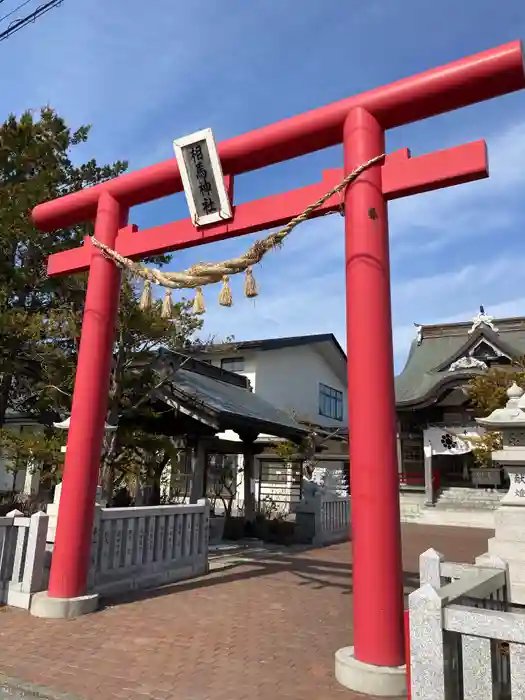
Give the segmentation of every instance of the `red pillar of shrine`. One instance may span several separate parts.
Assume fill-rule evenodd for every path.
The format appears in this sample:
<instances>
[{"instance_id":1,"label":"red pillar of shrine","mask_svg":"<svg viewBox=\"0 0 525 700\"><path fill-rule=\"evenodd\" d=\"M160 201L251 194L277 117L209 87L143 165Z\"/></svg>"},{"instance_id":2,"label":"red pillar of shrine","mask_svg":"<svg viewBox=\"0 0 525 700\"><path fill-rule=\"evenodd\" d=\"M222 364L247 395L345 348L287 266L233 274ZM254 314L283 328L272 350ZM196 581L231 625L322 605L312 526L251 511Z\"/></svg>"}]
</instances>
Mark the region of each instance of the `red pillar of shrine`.
<instances>
[{"instance_id":1,"label":"red pillar of shrine","mask_svg":"<svg viewBox=\"0 0 525 700\"><path fill-rule=\"evenodd\" d=\"M106 417L114 335L119 301L120 271L113 262L105 258L98 250L94 250L89 274L76 375L56 535L48 593L49 598L75 598L85 594L89 566L95 503L100 463L100 448L102 444ZM119 228L126 224L128 212L109 194L105 192L100 194L95 225L95 236L110 247L114 247Z\"/></svg>"},{"instance_id":2,"label":"red pillar of shrine","mask_svg":"<svg viewBox=\"0 0 525 700\"><path fill-rule=\"evenodd\" d=\"M404 664L403 599L398 475L397 470L395 407L387 204L382 192L381 163L370 168L348 187L345 196L346 296L351 489L352 497L354 642L354 656L360 662L377 666L397 667ZM355 108L345 120L343 141L345 174L385 151L384 131L375 117L363 108Z\"/></svg>"}]
</instances>

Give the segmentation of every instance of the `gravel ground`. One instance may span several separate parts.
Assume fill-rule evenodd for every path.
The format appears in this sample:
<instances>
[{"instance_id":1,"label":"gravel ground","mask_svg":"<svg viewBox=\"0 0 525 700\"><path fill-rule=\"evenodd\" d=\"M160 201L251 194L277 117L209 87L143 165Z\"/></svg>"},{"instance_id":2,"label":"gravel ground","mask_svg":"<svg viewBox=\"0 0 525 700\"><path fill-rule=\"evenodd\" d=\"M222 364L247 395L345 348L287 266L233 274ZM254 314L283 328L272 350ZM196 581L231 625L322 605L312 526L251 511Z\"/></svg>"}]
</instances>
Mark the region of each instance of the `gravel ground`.
<instances>
[{"instance_id":1,"label":"gravel ground","mask_svg":"<svg viewBox=\"0 0 525 700\"><path fill-rule=\"evenodd\" d=\"M0 700L28 700L32 699L36 700L39 698L44 698L45 696L31 692L29 692L24 689L18 688L9 684L2 683L0 686Z\"/></svg>"},{"instance_id":2,"label":"gravel ground","mask_svg":"<svg viewBox=\"0 0 525 700\"><path fill-rule=\"evenodd\" d=\"M82 700L81 698L69 694L59 693L45 688L6 677L0 674L0 700Z\"/></svg>"}]
</instances>

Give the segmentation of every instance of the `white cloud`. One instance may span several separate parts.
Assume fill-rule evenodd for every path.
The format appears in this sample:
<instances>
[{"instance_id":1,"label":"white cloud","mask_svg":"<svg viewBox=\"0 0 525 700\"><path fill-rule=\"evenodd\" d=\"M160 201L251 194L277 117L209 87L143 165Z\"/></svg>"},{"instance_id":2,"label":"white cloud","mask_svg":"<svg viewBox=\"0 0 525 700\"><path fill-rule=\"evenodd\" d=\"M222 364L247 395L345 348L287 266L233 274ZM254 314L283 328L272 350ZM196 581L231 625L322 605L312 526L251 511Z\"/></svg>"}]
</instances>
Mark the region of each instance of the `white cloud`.
<instances>
[{"instance_id":1,"label":"white cloud","mask_svg":"<svg viewBox=\"0 0 525 700\"><path fill-rule=\"evenodd\" d=\"M472 319L477 313L481 304L485 307L487 313L497 318L520 316L525 315L525 296L516 296L521 291L515 282L519 277L519 269L525 265L525 256L518 258L507 256L492 260L486 260L477 264L471 264L430 277L402 283L393 286L394 330L394 342L397 367L404 363L409 345L416 333L413 323L430 324L462 322Z\"/></svg>"},{"instance_id":2,"label":"white cloud","mask_svg":"<svg viewBox=\"0 0 525 700\"><path fill-rule=\"evenodd\" d=\"M212 288L206 290L207 311L204 332L222 337L230 334L241 340L313 333L333 332L342 345L346 347L344 280L342 269L338 272L302 277L293 275L289 278L277 275L270 270L264 275L259 296L255 302L242 297L242 280L237 279L233 281L234 306L228 309L220 308L217 303L218 289ZM525 255L522 261L507 257L474 265L469 265L428 277L393 284L392 294L396 364L403 363L411 340L415 335L414 322L428 324L470 320L477 312L480 304L484 304L487 312L496 317L525 315L525 297L516 297L516 281L520 264L525 266Z\"/></svg>"},{"instance_id":3,"label":"white cloud","mask_svg":"<svg viewBox=\"0 0 525 700\"><path fill-rule=\"evenodd\" d=\"M516 288L516 281L512 272L516 267L517 262L515 258L505 256L492 260L486 260L479 263L469 263L463 266L445 270L431 276L415 277L398 281L393 287L393 305L403 309L412 307L417 314L417 309L424 309L431 306L438 299L442 315L450 315L449 307L458 309L458 303L483 293L498 294L508 292L514 293Z\"/></svg>"},{"instance_id":4,"label":"white cloud","mask_svg":"<svg viewBox=\"0 0 525 700\"><path fill-rule=\"evenodd\" d=\"M501 131L494 132L487 137L490 177L484 180L394 201L389 205L391 235L394 246L394 255L402 256L416 252L436 252L460 239L485 237L496 229L511 225L515 221L516 205L516 189L525 185L525 121L521 120L511 124ZM461 143L461 136L454 142Z\"/></svg>"}]
</instances>

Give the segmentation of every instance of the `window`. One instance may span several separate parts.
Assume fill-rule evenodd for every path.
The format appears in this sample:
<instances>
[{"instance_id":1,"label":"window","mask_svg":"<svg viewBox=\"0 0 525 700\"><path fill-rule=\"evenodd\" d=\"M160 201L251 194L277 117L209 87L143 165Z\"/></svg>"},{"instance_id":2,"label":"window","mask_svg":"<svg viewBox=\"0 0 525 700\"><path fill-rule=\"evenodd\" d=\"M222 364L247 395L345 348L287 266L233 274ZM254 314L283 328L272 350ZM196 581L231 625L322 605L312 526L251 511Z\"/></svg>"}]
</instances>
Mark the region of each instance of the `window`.
<instances>
[{"instance_id":1,"label":"window","mask_svg":"<svg viewBox=\"0 0 525 700\"><path fill-rule=\"evenodd\" d=\"M236 357L234 358L225 358L221 360L221 369L233 372L244 372L244 357Z\"/></svg>"},{"instance_id":2,"label":"window","mask_svg":"<svg viewBox=\"0 0 525 700\"><path fill-rule=\"evenodd\" d=\"M261 467L260 478L261 482L274 483L286 483L291 479L291 475L288 463L284 462L285 461L274 462L267 460L261 460Z\"/></svg>"},{"instance_id":3,"label":"window","mask_svg":"<svg viewBox=\"0 0 525 700\"><path fill-rule=\"evenodd\" d=\"M343 393L339 391L321 383L319 386L319 414L325 417L341 421L343 420Z\"/></svg>"},{"instance_id":4,"label":"window","mask_svg":"<svg viewBox=\"0 0 525 700\"><path fill-rule=\"evenodd\" d=\"M207 453L207 467L205 476L206 480L206 490L208 498L215 498L223 496L228 497L233 497L237 490L237 464L238 458L237 454L229 455L223 454Z\"/></svg>"},{"instance_id":5,"label":"window","mask_svg":"<svg viewBox=\"0 0 525 700\"><path fill-rule=\"evenodd\" d=\"M400 483L406 486L419 487L423 486L425 481L424 472L424 457L423 438L422 433L416 438L401 438L401 464L398 465L400 469Z\"/></svg>"},{"instance_id":6,"label":"window","mask_svg":"<svg viewBox=\"0 0 525 700\"><path fill-rule=\"evenodd\" d=\"M463 413L459 412L447 412L443 411L443 423L448 426L461 426L468 420Z\"/></svg>"},{"instance_id":7,"label":"window","mask_svg":"<svg viewBox=\"0 0 525 700\"><path fill-rule=\"evenodd\" d=\"M294 485L301 486L303 474L302 462L293 462L292 465L292 484Z\"/></svg>"},{"instance_id":8,"label":"window","mask_svg":"<svg viewBox=\"0 0 525 700\"><path fill-rule=\"evenodd\" d=\"M423 445L413 441L403 441L402 452L403 462L410 462L417 463L423 465L424 461L424 456Z\"/></svg>"},{"instance_id":9,"label":"window","mask_svg":"<svg viewBox=\"0 0 525 700\"><path fill-rule=\"evenodd\" d=\"M192 467L191 450L187 449L180 451L177 457L173 459L171 464L170 493L170 497L183 499L190 496L192 475L193 474Z\"/></svg>"}]
</instances>

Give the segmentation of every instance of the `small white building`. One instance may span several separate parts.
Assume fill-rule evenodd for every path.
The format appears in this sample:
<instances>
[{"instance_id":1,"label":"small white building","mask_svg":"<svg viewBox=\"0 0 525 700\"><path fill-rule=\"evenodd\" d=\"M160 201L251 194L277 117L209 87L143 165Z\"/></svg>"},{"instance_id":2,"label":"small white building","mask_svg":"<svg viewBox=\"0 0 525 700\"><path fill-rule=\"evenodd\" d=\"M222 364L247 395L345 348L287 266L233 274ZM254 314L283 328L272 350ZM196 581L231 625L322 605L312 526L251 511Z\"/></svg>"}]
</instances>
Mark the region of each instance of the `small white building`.
<instances>
[{"instance_id":1,"label":"small white building","mask_svg":"<svg viewBox=\"0 0 525 700\"><path fill-rule=\"evenodd\" d=\"M333 334L324 334L224 343L189 350L193 357L217 367L243 375L249 380L253 392L276 407L288 413L299 421L318 426L328 432L335 431L347 434L348 427L347 408L347 359L344 351ZM256 460L255 493L260 505L265 501L275 503L280 510L285 511L300 497L302 471L300 463L286 463L278 459L271 449L264 450L264 442L268 447L277 440L269 435L259 437L262 452ZM319 458L318 477L336 488L345 480L344 472L348 470L347 446L345 442L336 453L324 453ZM225 440L239 440L235 433L228 432L221 435ZM238 481L238 498L242 498L243 486L241 476ZM242 464L242 457L235 456L239 468Z\"/></svg>"}]
</instances>

